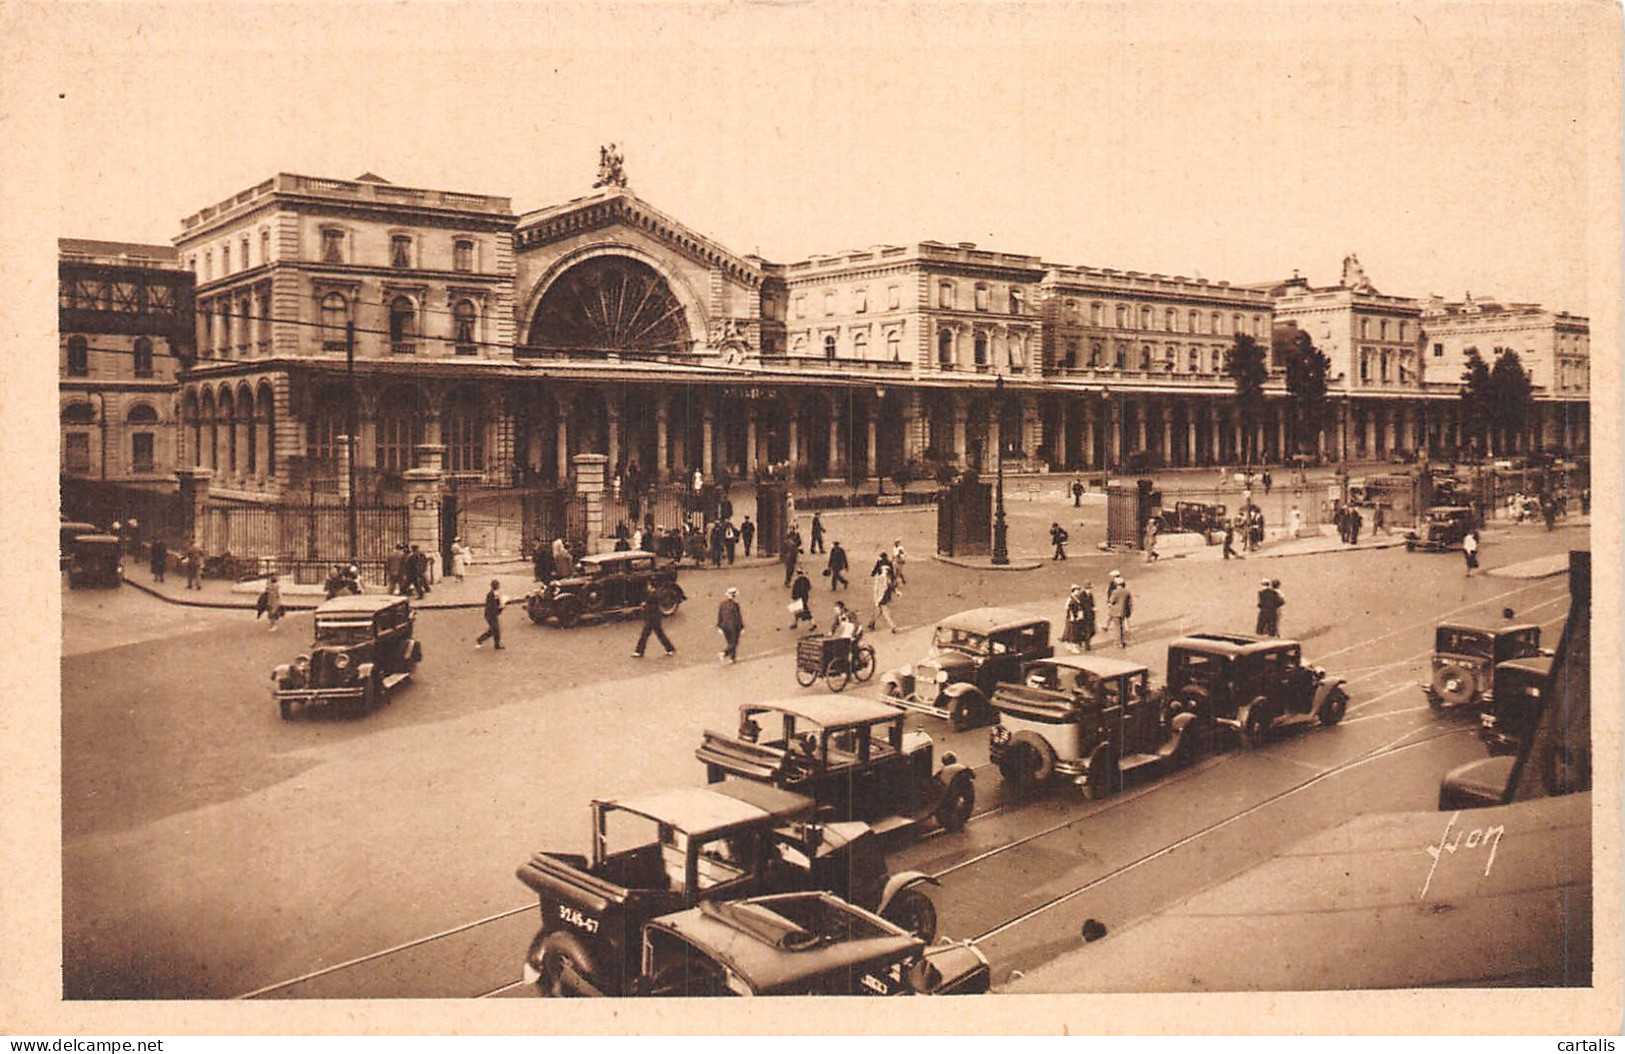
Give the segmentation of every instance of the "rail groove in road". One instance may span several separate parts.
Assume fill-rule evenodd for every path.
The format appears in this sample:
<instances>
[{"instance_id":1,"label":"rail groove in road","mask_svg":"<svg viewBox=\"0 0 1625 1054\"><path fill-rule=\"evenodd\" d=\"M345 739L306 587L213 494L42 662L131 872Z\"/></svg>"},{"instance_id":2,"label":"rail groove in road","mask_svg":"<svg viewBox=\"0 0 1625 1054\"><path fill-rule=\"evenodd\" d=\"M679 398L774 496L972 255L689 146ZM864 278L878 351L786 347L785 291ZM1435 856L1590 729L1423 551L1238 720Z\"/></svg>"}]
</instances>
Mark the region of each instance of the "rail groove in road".
<instances>
[{"instance_id":1,"label":"rail groove in road","mask_svg":"<svg viewBox=\"0 0 1625 1054\"><path fill-rule=\"evenodd\" d=\"M1421 726L1345 761L1316 771L1310 776L1178 839L1059 892L1039 903L983 930L972 941L989 940L1097 888L1327 780L1371 762L1470 730L1463 727L1447 729L1407 743L1430 726ZM1020 847L1134 803L1150 794L1199 776L1224 759L1216 756L1079 812L1060 822L939 869L932 876L938 879L978 866ZM244 993L238 999L259 998L460 935L537 909L533 901ZM1318 661L1374 645L1400 634L1477 609L1497 605L1509 598L1548 586L1533 581L1316 657ZM1428 708L1414 707L1355 717L1351 715L1417 686L1408 680L1350 708L1350 724L1414 713ZM1393 671L1427 658L1429 650L1397 660L1359 667L1349 683L1383 679ZM1169 641L1185 630L1178 616L1155 621L1159 629L1174 623L1175 633L1142 636L1135 644L1142 646ZM1023 802L1009 801L984 809L970 819L971 824L1015 811ZM522 979L506 982L473 995L476 999L499 996L525 987ZM1525 612L1532 613L1566 601L1566 593L1530 605ZM944 832L933 828L920 841L933 840ZM1539 619L1543 627L1563 619ZM993 768L985 764L974 766L978 773Z\"/></svg>"}]
</instances>

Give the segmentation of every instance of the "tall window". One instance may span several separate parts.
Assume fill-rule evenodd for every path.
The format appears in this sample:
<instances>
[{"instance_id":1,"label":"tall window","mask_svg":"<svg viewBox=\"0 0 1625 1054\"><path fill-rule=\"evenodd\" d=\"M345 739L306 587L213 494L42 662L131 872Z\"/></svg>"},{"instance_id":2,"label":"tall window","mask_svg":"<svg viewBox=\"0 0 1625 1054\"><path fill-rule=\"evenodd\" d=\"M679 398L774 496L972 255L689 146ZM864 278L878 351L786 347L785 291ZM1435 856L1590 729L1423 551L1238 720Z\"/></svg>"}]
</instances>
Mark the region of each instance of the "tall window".
<instances>
[{"instance_id":1,"label":"tall window","mask_svg":"<svg viewBox=\"0 0 1625 1054\"><path fill-rule=\"evenodd\" d=\"M900 286L893 284L888 287L888 309L893 310L899 309L900 305Z\"/></svg>"},{"instance_id":2,"label":"tall window","mask_svg":"<svg viewBox=\"0 0 1625 1054\"><path fill-rule=\"evenodd\" d=\"M1098 327L1103 326L1103 306L1100 302L1095 302L1090 305L1091 316L1090 320L1092 325Z\"/></svg>"},{"instance_id":3,"label":"tall window","mask_svg":"<svg viewBox=\"0 0 1625 1054\"><path fill-rule=\"evenodd\" d=\"M1118 369L1122 369L1126 367L1129 350L1127 342L1122 341L1118 341L1115 346L1114 351L1114 367Z\"/></svg>"},{"instance_id":4,"label":"tall window","mask_svg":"<svg viewBox=\"0 0 1625 1054\"><path fill-rule=\"evenodd\" d=\"M990 298L990 291L988 286L984 284L979 283L975 286L974 293L974 306L976 311L985 311L989 310Z\"/></svg>"},{"instance_id":5,"label":"tall window","mask_svg":"<svg viewBox=\"0 0 1625 1054\"><path fill-rule=\"evenodd\" d=\"M1360 355L1360 364L1359 371L1361 382L1367 382L1370 378L1369 349L1362 348Z\"/></svg>"},{"instance_id":6,"label":"tall window","mask_svg":"<svg viewBox=\"0 0 1625 1054\"><path fill-rule=\"evenodd\" d=\"M1120 304L1116 306L1115 317L1116 315L1115 323L1117 328L1121 329L1126 328L1127 322L1126 307Z\"/></svg>"},{"instance_id":7,"label":"tall window","mask_svg":"<svg viewBox=\"0 0 1625 1054\"><path fill-rule=\"evenodd\" d=\"M835 295L833 291L826 291L823 296L823 312L826 317L834 314L835 304Z\"/></svg>"},{"instance_id":8,"label":"tall window","mask_svg":"<svg viewBox=\"0 0 1625 1054\"><path fill-rule=\"evenodd\" d=\"M1199 312L1193 310L1188 313L1188 331L1193 334L1199 332L1200 315Z\"/></svg>"},{"instance_id":9,"label":"tall window","mask_svg":"<svg viewBox=\"0 0 1625 1054\"><path fill-rule=\"evenodd\" d=\"M83 377L88 376L88 341L84 336L76 335L69 338L67 348L67 361L66 365L67 375L71 377Z\"/></svg>"},{"instance_id":10,"label":"tall window","mask_svg":"<svg viewBox=\"0 0 1625 1054\"><path fill-rule=\"evenodd\" d=\"M134 346L134 375L139 378L152 378L154 371L154 364L152 342L150 338L144 336L137 339Z\"/></svg>"},{"instance_id":11,"label":"tall window","mask_svg":"<svg viewBox=\"0 0 1625 1054\"><path fill-rule=\"evenodd\" d=\"M250 241L249 237L246 233L240 238L241 267L246 270L250 265Z\"/></svg>"},{"instance_id":12,"label":"tall window","mask_svg":"<svg viewBox=\"0 0 1625 1054\"><path fill-rule=\"evenodd\" d=\"M988 339L986 334L978 332L974 337L973 347L974 363L977 368L984 368L988 363Z\"/></svg>"},{"instance_id":13,"label":"tall window","mask_svg":"<svg viewBox=\"0 0 1625 1054\"><path fill-rule=\"evenodd\" d=\"M939 285L939 307L953 309L955 305L954 287L952 283L944 282Z\"/></svg>"},{"instance_id":14,"label":"tall window","mask_svg":"<svg viewBox=\"0 0 1625 1054\"><path fill-rule=\"evenodd\" d=\"M158 423L158 413L150 406L143 404L131 409L127 417L127 423L134 429L131 434L131 470L137 472L150 472L154 470L154 434L149 429Z\"/></svg>"},{"instance_id":15,"label":"tall window","mask_svg":"<svg viewBox=\"0 0 1625 1054\"><path fill-rule=\"evenodd\" d=\"M1389 319L1383 319L1379 321L1379 329L1380 339L1385 341L1389 339Z\"/></svg>"},{"instance_id":16,"label":"tall window","mask_svg":"<svg viewBox=\"0 0 1625 1054\"><path fill-rule=\"evenodd\" d=\"M1200 352L1198 346L1192 345L1188 351L1188 368L1189 372L1195 373L1200 371Z\"/></svg>"},{"instance_id":17,"label":"tall window","mask_svg":"<svg viewBox=\"0 0 1625 1054\"><path fill-rule=\"evenodd\" d=\"M90 435L85 432L72 432L63 436L64 470L71 473L87 473L91 471L91 458Z\"/></svg>"},{"instance_id":18,"label":"tall window","mask_svg":"<svg viewBox=\"0 0 1625 1054\"><path fill-rule=\"evenodd\" d=\"M837 341L835 335L826 335L823 340L824 355L827 360L833 360L836 358L837 346Z\"/></svg>"},{"instance_id":19,"label":"tall window","mask_svg":"<svg viewBox=\"0 0 1625 1054\"><path fill-rule=\"evenodd\" d=\"M1143 371L1149 371L1152 367L1152 346L1145 343L1142 347L1139 365L1139 369Z\"/></svg>"},{"instance_id":20,"label":"tall window","mask_svg":"<svg viewBox=\"0 0 1625 1054\"><path fill-rule=\"evenodd\" d=\"M415 307L412 301L404 296L397 296L391 302L389 320L389 327L392 352L396 354L415 354L416 327Z\"/></svg>"},{"instance_id":21,"label":"tall window","mask_svg":"<svg viewBox=\"0 0 1625 1054\"><path fill-rule=\"evenodd\" d=\"M954 364L954 337L952 331L945 329L938 332L938 360L940 368L951 369Z\"/></svg>"},{"instance_id":22,"label":"tall window","mask_svg":"<svg viewBox=\"0 0 1625 1054\"><path fill-rule=\"evenodd\" d=\"M346 350L347 303L343 295L336 292L330 292L323 297L321 304L321 314L323 350L330 352L342 352Z\"/></svg>"},{"instance_id":23,"label":"tall window","mask_svg":"<svg viewBox=\"0 0 1625 1054\"><path fill-rule=\"evenodd\" d=\"M1075 368L1078 364L1079 345L1077 339L1067 339L1065 346L1065 352L1061 364L1063 368L1070 369Z\"/></svg>"},{"instance_id":24,"label":"tall window","mask_svg":"<svg viewBox=\"0 0 1625 1054\"><path fill-rule=\"evenodd\" d=\"M1222 318L1221 314L1217 312L1213 312L1210 317L1210 333L1217 335L1222 334Z\"/></svg>"},{"instance_id":25,"label":"tall window","mask_svg":"<svg viewBox=\"0 0 1625 1054\"><path fill-rule=\"evenodd\" d=\"M1014 370L1025 370L1026 362L1025 351L1021 337L1012 335L1008 340L1006 346L1006 354L1010 368Z\"/></svg>"},{"instance_id":26,"label":"tall window","mask_svg":"<svg viewBox=\"0 0 1625 1054\"><path fill-rule=\"evenodd\" d=\"M411 268L411 252L412 244L410 236L404 235L391 235L391 266L397 268Z\"/></svg>"},{"instance_id":27,"label":"tall window","mask_svg":"<svg viewBox=\"0 0 1625 1054\"><path fill-rule=\"evenodd\" d=\"M1398 324L1398 340L1405 343L1408 339L1408 321L1401 320Z\"/></svg>"},{"instance_id":28,"label":"tall window","mask_svg":"<svg viewBox=\"0 0 1625 1054\"><path fill-rule=\"evenodd\" d=\"M376 466L381 472L397 474L413 467L413 448L422 441L422 413L412 392L395 389L380 399L376 428Z\"/></svg>"},{"instance_id":29,"label":"tall window","mask_svg":"<svg viewBox=\"0 0 1625 1054\"><path fill-rule=\"evenodd\" d=\"M473 355L477 352L475 332L477 317L476 307L471 300L459 300L454 309L455 350L458 355Z\"/></svg>"},{"instance_id":30,"label":"tall window","mask_svg":"<svg viewBox=\"0 0 1625 1054\"><path fill-rule=\"evenodd\" d=\"M1024 296L1022 290L1015 288L1011 288L1009 292L1009 313L1015 315L1019 315L1023 313L1024 307Z\"/></svg>"},{"instance_id":31,"label":"tall window","mask_svg":"<svg viewBox=\"0 0 1625 1054\"><path fill-rule=\"evenodd\" d=\"M448 400L443 425L443 440L446 445L447 469L452 472L482 472L484 467L483 423L480 416L478 399L465 390L459 390Z\"/></svg>"},{"instance_id":32,"label":"tall window","mask_svg":"<svg viewBox=\"0 0 1625 1054\"><path fill-rule=\"evenodd\" d=\"M1088 365L1092 368L1098 367L1102 365L1104 352L1102 342L1098 341L1091 341Z\"/></svg>"},{"instance_id":33,"label":"tall window","mask_svg":"<svg viewBox=\"0 0 1625 1054\"><path fill-rule=\"evenodd\" d=\"M854 313L865 313L867 310L867 289L861 287L853 291L853 309Z\"/></svg>"},{"instance_id":34,"label":"tall window","mask_svg":"<svg viewBox=\"0 0 1625 1054\"><path fill-rule=\"evenodd\" d=\"M270 264L271 249L270 234L269 230L262 230L260 233L260 259L262 264Z\"/></svg>"},{"instance_id":35,"label":"tall window","mask_svg":"<svg viewBox=\"0 0 1625 1054\"><path fill-rule=\"evenodd\" d=\"M796 318L806 318L806 299L805 295L799 295L794 298L794 314Z\"/></svg>"},{"instance_id":36,"label":"tall window","mask_svg":"<svg viewBox=\"0 0 1625 1054\"><path fill-rule=\"evenodd\" d=\"M1243 318L1239 313L1232 316L1232 334L1239 335L1245 332L1243 326L1244 325Z\"/></svg>"},{"instance_id":37,"label":"tall window","mask_svg":"<svg viewBox=\"0 0 1625 1054\"><path fill-rule=\"evenodd\" d=\"M888 332L886 338L888 358L894 362L900 361L901 357L900 352L901 341L899 332L895 330Z\"/></svg>"},{"instance_id":38,"label":"tall window","mask_svg":"<svg viewBox=\"0 0 1625 1054\"><path fill-rule=\"evenodd\" d=\"M1361 318L1359 330L1361 339L1369 339L1370 322L1369 318Z\"/></svg>"},{"instance_id":39,"label":"tall window","mask_svg":"<svg viewBox=\"0 0 1625 1054\"><path fill-rule=\"evenodd\" d=\"M459 239L454 242L454 270L465 273L471 273L474 269L474 241L467 239Z\"/></svg>"},{"instance_id":40,"label":"tall window","mask_svg":"<svg viewBox=\"0 0 1625 1054\"><path fill-rule=\"evenodd\" d=\"M326 263L344 263L344 252L345 234L341 229L325 228L322 232L322 261Z\"/></svg>"},{"instance_id":41,"label":"tall window","mask_svg":"<svg viewBox=\"0 0 1625 1054\"><path fill-rule=\"evenodd\" d=\"M205 251L204 260L203 277L205 281L212 279L213 261L213 251Z\"/></svg>"},{"instance_id":42,"label":"tall window","mask_svg":"<svg viewBox=\"0 0 1625 1054\"><path fill-rule=\"evenodd\" d=\"M868 359L868 333L858 332L853 335L853 355L855 359L864 360Z\"/></svg>"},{"instance_id":43,"label":"tall window","mask_svg":"<svg viewBox=\"0 0 1625 1054\"><path fill-rule=\"evenodd\" d=\"M1152 309L1147 306L1141 306L1139 313L1139 328L1142 330L1150 330L1152 327Z\"/></svg>"},{"instance_id":44,"label":"tall window","mask_svg":"<svg viewBox=\"0 0 1625 1054\"><path fill-rule=\"evenodd\" d=\"M1216 345L1212 350L1211 359L1211 372L1216 373L1220 372L1222 368L1222 349Z\"/></svg>"},{"instance_id":45,"label":"tall window","mask_svg":"<svg viewBox=\"0 0 1625 1054\"><path fill-rule=\"evenodd\" d=\"M1174 308L1169 308L1165 310L1165 327L1166 331L1171 332L1177 331L1177 314Z\"/></svg>"},{"instance_id":46,"label":"tall window","mask_svg":"<svg viewBox=\"0 0 1625 1054\"><path fill-rule=\"evenodd\" d=\"M230 246L227 244L221 246L221 268L223 277L231 272L231 263Z\"/></svg>"},{"instance_id":47,"label":"tall window","mask_svg":"<svg viewBox=\"0 0 1625 1054\"><path fill-rule=\"evenodd\" d=\"M1441 343L1434 343L1433 348L1433 357L1438 358L1442 358L1444 355L1444 345Z\"/></svg>"}]
</instances>

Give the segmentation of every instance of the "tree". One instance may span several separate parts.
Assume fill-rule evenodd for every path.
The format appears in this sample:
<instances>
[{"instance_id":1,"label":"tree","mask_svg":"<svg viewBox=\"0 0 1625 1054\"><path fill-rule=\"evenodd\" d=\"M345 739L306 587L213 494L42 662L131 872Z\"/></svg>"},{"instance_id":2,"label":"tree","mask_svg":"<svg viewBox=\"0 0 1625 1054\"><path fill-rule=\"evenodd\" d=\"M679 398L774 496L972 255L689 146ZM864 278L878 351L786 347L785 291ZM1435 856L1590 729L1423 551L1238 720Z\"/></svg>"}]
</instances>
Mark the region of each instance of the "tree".
<instances>
[{"instance_id":1,"label":"tree","mask_svg":"<svg viewBox=\"0 0 1625 1054\"><path fill-rule=\"evenodd\" d=\"M1227 353L1225 370L1236 386L1236 399L1240 418L1245 424L1245 457L1248 465L1257 460L1257 422L1261 416L1263 405L1263 387L1267 376L1266 351L1251 335L1237 334L1231 347Z\"/></svg>"},{"instance_id":2,"label":"tree","mask_svg":"<svg viewBox=\"0 0 1625 1054\"><path fill-rule=\"evenodd\" d=\"M1525 434L1531 417L1533 399L1532 384L1516 352L1509 348L1500 351L1489 373L1490 421L1499 434L1503 449L1510 451L1514 445L1514 437Z\"/></svg>"},{"instance_id":3,"label":"tree","mask_svg":"<svg viewBox=\"0 0 1625 1054\"><path fill-rule=\"evenodd\" d=\"M1493 457L1493 447L1486 447L1484 442L1491 418L1492 401L1491 372L1475 345L1466 349L1466 365L1462 378L1461 400L1462 432L1465 444L1487 450L1487 454Z\"/></svg>"},{"instance_id":4,"label":"tree","mask_svg":"<svg viewBox=\"0 0 1625 1054\"><path fill-rule=\"evenodd\" d=\"M1327 379L1331 366L1330 359L1316 348L1308 332L1295 327L1282 327L1275 336L1275 359L1285 364L1285 385L1291 396L1295 419L1294 444L1297 452L1307 452L1315 446L1313 438L1320 433L1325 423L1328 405L1327 392Z\"/></svg>"}]
</instances>

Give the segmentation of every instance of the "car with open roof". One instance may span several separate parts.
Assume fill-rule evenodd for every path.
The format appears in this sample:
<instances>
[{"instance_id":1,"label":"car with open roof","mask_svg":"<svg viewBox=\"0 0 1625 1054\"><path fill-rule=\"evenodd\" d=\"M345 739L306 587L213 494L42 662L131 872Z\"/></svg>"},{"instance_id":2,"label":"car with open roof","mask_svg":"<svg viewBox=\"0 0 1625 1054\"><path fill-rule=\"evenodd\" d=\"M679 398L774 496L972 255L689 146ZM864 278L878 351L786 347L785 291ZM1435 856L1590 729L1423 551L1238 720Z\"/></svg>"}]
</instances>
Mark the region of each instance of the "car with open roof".
<instances>
[{"instance_id":1,"label":"car with open roof","mask_svg":"<svg viewBox=\"0 0 1625 1054\"><path fill-rule=\"evenodd\" d=\"M1301 645L1297 640L1241 634L1197 633L1176 639L1168 646L1166 687L1182 708L1210 716L1214 727L1240 731L1250 743L1259 744L1273 728L1315 721L1327 726L1338 724L1346 711L1349 699L1343 678L1329 676L1323 668L1303 662Z\"/></svg>"},{"instance_id":2,"label":"car with open roof","mask_svg":"<svg viewBox=\"0 0 1625 1054\"><path fill-rule=\"evenodd\" d=\"M422 655L422 643L415 638L415 614L407 598L385 595L342 595L325 601L314 612L314 644L310 652L272 670L272 696L285 720L304 707L346 705L371 710L409 680Z\"/></svg>"},{"instance_id":3,"label":"car with open roof","mask_svg":"<svg viewBox=\"0 0 1625 1054\"><path fill-rule=\"evenodd\" d=\"M1431 707L1435 709L1473 705L1489 705L1494 699L1495 670L1501 662L1549 654L1542 649L1540 626L1530 623L1510 623L1502 625L1488 625L1466 622L1445 622L1436 627L1430 679L1420 685Z\"/></svg>"},{"instance_id":4,"label":"car with open roof","mask_svg":"<svg viewBox=\"0 0 1625 1054\"><path fill-rule=\"evenodd\" d=\"M905 709L947 719L956 731L990 723L996 715L988 701L997 683L1016 679L1024 662L1054 655L1050 621L1015 609L985 606L948 616L934 628L930 653L913 665L892 670L881 677L881 690L888 700Z\"/></svg>"},{"instance_id":5,"label":"car with open roof","mask_svg":"<svg viewBox=\"0 0 1625 1054\"><path fill-rule=\"evenodd\" d=\"M708 900L730 900L778 892L824 890L884 917L929 942L936 936L936 910L921 888L936 881L919 872L889 873L875 833L866 823L820 823L813 800L757 781L733 781L715 787L682 787L593 802L591 855L540 851L518 869L517 877L538 896L542 922L526 956L524 974L544 995L629 994L639 973L642 929L647 922Z\"/></svg>"},{"instance_id":6,"label":"car with open roof","mask_svg":"<svg viewBox=\"0 0 1625 1054\"><path fill-rule=\"evenodd\" d=\"M961 830L975 806L974 773L948 752L936 759L933 739L922 730L904 730L905 712L882 700L826 696L744 704L739 709L739 722L734 734L707 729L696 753L713 785L730 778L763 782L812 798L824 814L839 820L862 820L882 833L932 820L948 830Z\"/></svg>"},{"instance_id":7,"label":"car with open roof","mask_svg":"<svg viewBox=\"0 0 1625 1054\"><path fill-rule=\"evenodd\" d=\"M663 616L675 615L687 596L679 584L676 565L664 563L653 553L634 550L587 555L578 561L574 572L538 586L527 595L525 605L528 616L539 626L550 621L562 628L567 628L582 620L631 615L641 611L649 594L654 593Z\"/></svg>"},{"instance_id":8,"label":"car with open roof","mask_svg":"<svg viewBox=\"0 0 1625 1054\"><path fill-rule=\"evenodd\" d=\"M662 997L727 996L977 994L987 992L991 975L986 958L971 942L928 943L883 918L824 892L799 892L728 901L711 900L646 923L643 934L641 973L632 986L635 994Z\"/></svg>"},{"instance_id":9,"label":"car with open roof","mask_svg":"<svg viewBox=\"0 0 1625 1054\"><path fill-rule=\"evenodd\" d=\"M1148 667L1132 660L1094 654L1053 657L1028 663L1019 682L1000 684L991 699L999 720L990 730L990 759L1006 782L1024 794L1048 782L1071 782L1092 798L1105 798L1121 788L1124 775L1134 770L1183 765L1199 756L1210 728L1210 718L1151 685Z\"/></svg>"}]
</instances>

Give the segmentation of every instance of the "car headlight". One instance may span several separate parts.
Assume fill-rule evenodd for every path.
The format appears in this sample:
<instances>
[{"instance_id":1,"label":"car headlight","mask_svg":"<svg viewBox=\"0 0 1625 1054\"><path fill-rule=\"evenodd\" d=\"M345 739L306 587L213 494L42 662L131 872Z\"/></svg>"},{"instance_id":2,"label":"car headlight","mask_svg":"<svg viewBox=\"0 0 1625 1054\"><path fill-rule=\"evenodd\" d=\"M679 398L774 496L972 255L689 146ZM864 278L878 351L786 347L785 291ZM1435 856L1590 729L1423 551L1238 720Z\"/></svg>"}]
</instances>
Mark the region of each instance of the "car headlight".
<instances>
[{"instance_id":1,"label":"car headlight","mask_svg":"<svg viewBox=\"0 0 1625 1054\"><path fill-rule=\"evenodd\" d=\"M936 683L941 684L947 683L949 679L948 672L942 669L936 671L934 679Z\"/></svg>"},{"instance_id":2,"label":"car headlight","mask_svg":"<svg viewBox=\"0 0 1625 1054\"><path fill-rule=\"evenodd\" d=\"M348 654L341 652L335 655L333 662L334 669L340 671L346 670L350 665L351 660Z\"/></svg>"}]
</instances>

